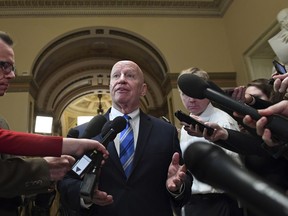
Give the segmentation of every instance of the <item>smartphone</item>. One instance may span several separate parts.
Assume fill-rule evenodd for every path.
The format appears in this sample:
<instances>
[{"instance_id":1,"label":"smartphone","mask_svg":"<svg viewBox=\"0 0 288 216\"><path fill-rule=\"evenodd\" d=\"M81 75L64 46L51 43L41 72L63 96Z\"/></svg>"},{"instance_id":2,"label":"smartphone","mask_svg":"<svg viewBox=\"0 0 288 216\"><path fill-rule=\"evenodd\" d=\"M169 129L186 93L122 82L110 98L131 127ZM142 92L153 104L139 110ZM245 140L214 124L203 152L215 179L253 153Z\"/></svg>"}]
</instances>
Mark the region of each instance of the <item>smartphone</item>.
<instances>
[{"instance_id":1,"label":"smartphone","mask_svg":"<svg viewBox=\"0 0 288 216\"><path fill-rule=\"evenodd\" d=\"M179 110L175 112L175 116L179 119L178 120L186 123L190 125L191 123L195 128L196 124L199 126L200 131L204 132L203 131L205 127L207 129L207 133L210 137L213 133L214 129L202 123L197 120L186 114L180 110Z\"/></svg>"},{"instance_id":2,"label":"smartphone","mask_svg":"<svg viewBox=\"0 0 288 216\"><path fill-rule=\"evenodd\" d=\"M278 62L279 61L273 60L273 62L272 62L278 74L283 74L287 73L285 66Z\"/></svg>"}]
</instances>

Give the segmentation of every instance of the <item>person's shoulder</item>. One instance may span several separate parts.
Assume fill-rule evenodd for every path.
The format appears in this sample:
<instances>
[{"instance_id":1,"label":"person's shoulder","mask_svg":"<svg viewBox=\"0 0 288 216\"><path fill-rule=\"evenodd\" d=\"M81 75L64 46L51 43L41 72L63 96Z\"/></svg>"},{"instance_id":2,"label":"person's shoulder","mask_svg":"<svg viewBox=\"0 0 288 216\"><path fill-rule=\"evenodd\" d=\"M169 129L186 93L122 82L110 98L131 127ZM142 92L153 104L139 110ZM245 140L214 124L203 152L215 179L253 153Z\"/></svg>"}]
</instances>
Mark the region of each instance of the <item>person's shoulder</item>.
<instances>
[{"instance_id":1,"label":"person's shoulder","mask_svg":"<svg viewBox=\"0 0 288 216\"><path fill-rule=\"evenodd\" d=\"M214 109L213 113L221 116L224 118L233 119L233 117L226 112L216 107L212 108Z\"/></svg>"},{"instance_id":2,"label":"person's shoulder","mask_svg":"<svg viewBox=\"0 0 288 216\"><path fill-rule=\"evenodd\" d=\"M148 120L149 120L153 123L160 127L169 127L173 128L176 127L172 124L162 119L151 115L145 114L146 115Z\"/></svg>"}]
</instances>

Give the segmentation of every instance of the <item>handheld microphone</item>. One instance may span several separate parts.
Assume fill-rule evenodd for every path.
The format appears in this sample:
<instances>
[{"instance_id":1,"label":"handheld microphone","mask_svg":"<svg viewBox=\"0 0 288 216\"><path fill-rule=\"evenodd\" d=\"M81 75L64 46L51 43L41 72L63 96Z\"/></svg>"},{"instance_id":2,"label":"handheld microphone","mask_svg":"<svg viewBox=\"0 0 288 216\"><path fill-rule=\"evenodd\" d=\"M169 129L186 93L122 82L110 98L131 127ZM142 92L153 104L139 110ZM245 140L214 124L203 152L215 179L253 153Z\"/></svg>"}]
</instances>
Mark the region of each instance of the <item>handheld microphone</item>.
<instances>
[{"instance_id":1,"label":"handheld microphone","mask_svg":"<svg viewBox=\"0 0 288 216\"><path fill-rule=\"evenodd\" d=\"M107 119L102 115L99 115L95 116L88 122L86 127L83 133L80 137L81 138L85 138L89 139L94 137L98 135L101 131L104 124L106 123Z\"/></svg>"},{"instance_id":2,"label":"handheld microphone","mask_svg":"<svg viewBox=\"0 0 288 216\"><path fill-rule=\"evenodd\" d=\"M193 74L182 74L178 79L178 85L182 92L190 97L201 99L207 98L228 108L229 109L237 112L244 115L250 115L254 120L258 120L262 117L257 110L243 103L237 101L219 92L212 89L208 82L197 76ZM282 116L276 115L267 116L268 122L266 127L270 129L272 133L274 138L283 141L288 141L288 120Z\"/></svg>"},{"instance_id":3,"label":"handheld microphone","mask_svg":"<svg viewBox=\"0 0 288 216\"><path fill-rule=\"evenodd\" d=\"M91 155L93 167L93 170L85 175L81 186L80 192L80 196L85 199L91 200L93 196L94 189L98 181L100 168L101 168L101 163L103 159L103 157L102 153L98 152L98 153ZM115 139L116 135L120 132L125 129L127 122L125 118L120 116L118 116L112 121L108 121L103 127L101 134L102 138L100 142L101 143L102 143L106 148L109 143L110 142Z\"/></svg>"},{"instance_id":4,"label":"handheld microphone","mask_svg":"<svg viewBox=\"0 0 288 216\"><path fill-rule=\"evenodd\" d=\"M76 128L71 128L68 133L67 136L69 138L78 138L79 136L79 130L75 129Z\"/></svg>"},{"instance_id":5,"label":"handheld microphone","mask_svg":"<svg viewBox=\"0 0 288 216\"><path fill-rule=\"evenodd\" d=\"M238 199L250 209L256 213L263 216L277 215L278 216L288 216L288 197L279 189L262 180L257 176L242 168L229 156L219 147L205 142L197 142L190 144L184 153L184 160L187 167L194 176L201 181L225 191Z\"/></svg>"},{"instance_id":6,"label":"handheld microphone","mask_svg":"<svg viewBox=\"0 0 288 216\"><path fill-rule=\"evenodd\" d=\"M94 117L88 122L84 132L83 133L80 137L81 138L85 138L89 139L98 135L101 131L103 126L107 120L103 115L98 115ZM91 165L92 160L90 155L97 154L97 152L95 149L94 151L84 154L80 159L76 161L72 168L72 171L79 177L83 177L83 175ZM72 135L75 133L76 136L76 132L74 132L73 131L71 128L69 132L72 130ZM77 129L78 133L79 135L79 131ZM79 136L78 134L77 138ZM75 131L76 129L73 130ZM71 132L70 135L71 137Z\"/></svg>"}]
</instances>

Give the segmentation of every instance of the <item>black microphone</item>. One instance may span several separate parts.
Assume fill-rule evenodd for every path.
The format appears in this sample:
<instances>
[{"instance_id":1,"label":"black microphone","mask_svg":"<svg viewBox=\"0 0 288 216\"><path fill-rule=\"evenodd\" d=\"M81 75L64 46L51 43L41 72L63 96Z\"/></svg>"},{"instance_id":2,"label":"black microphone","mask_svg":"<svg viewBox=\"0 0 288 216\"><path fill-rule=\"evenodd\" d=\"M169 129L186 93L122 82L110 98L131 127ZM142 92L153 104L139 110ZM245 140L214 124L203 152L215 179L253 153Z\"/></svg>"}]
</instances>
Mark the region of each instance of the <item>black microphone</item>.
<instances>
[{"instance_id":1,"label":"black microphone","mask_svg":"<svg viewBox=\"0 0 288 216\"><path fill-rule=\"evenodd\" d=\"M78 138L79 136L79 130L75 129L76 128L71 128L68 132L67 137L70 138Z\"/></svg>"},{"instance_id":2,"label":"black microphone","mask_svg":"<svg viewBox=\"0 0 288 216\"><path fill-rule=\"evenodd\" d=\"M112 126L110 125L112 125L112 121L107 121L104 125L101 131L101 138L103 139L104 136L111 130Z\"/></svg>"},{"instance_id":3,"label":"black microphone","mask_svg":"<svg viewBox=\"0 0 288 216\"><path fill-rule=\"evenodd\" d=\"M114 140L117 134L123 130L124 130L127 124L127 120L123 117L121 116L117 116L113 121L105 123L108 125L104 125L102 130L101 133L102 138L101 142L106 148L110 141Z\"/></svg>"},{"instance_id":4,"label":"black microphone","mask_svg":"<svg viewBox=\"0 0 288 216\"><path fill-rule=\"evenodd\" d=\"M201 99L207 98L211 100L224 106L229 109L237 112L244 115L250 115L254 120L258 120L262 117L257 110L241 102L239 102L219 92L214 90L214 86L212 89L208 82L197 76L193 74L182 74L178 79L178 85L181 91L185 94L190 97ZM266 127L270 129L273 135L273 138L284 142L288 141L288 120L282 116L276 115L267 116L268 122Z\"/></svg>"},{"instance_id":5,"label":"black microphone","mask_svg":"<svg viewBox=\"0 0 288 216\"><path fill-rule=\"evenodd\" d=\"M89 139L94 137L98 135L101 131L103 126L107 120L103 115L98 115L94 117L87 123L85 123L86 125L86 127L82 135L80 135L80 138L85 138ZM82 177L83 177L84 173L88 171L91 166L92 158L91 160L91 155L97 154L97 151L95 150L93 151L91 151L83 155L80 159L75 162L72 168L73 173L77 175L75 176ZM76 129L73 130L77 130L79 134L79 131ZM72 131L72 133L77 133ZM70 131L68 132L71 132L71 128ZM77 138L79 136L78 134Z\"/></svg>"},{"instance_id":6,"label":"black microphone","mask_svg":"<svg viewBox=\"0 0 288 216\"><path fill-rule=\"evenodd\" d=\"M101 167L101 163L103 159L103 154L99 152L90 157L92 158L93 170L89 173L87 173L84 177L81 187L80 192L80 196L85 199L91 200L93 196L94 189L98 181L99 177L99 172ZM101 139L100 143L102 143L106 148L109 143L110 142L115 139L116 135L123 130L124 130L127 124L127 120L123 117L122 116L118 116L112 121L108 121L103 127L101 134L102 139Z\"/></svg>"},{"instance_id":7,"label":"black microphone","mask_svg":"<svg viewBox=\"0 0 288 216\"><path fill-rule=\"evenodd\" d=\"M95 116L88 122L84 132L83 133L80 137L81 138L85 138L89 139L94 137L98 135L101 131L104 124L106 123L107 119L102 115L99 115Z\"/></svg>"},{"instance_id":8,"label":"black microphone","mask_svg":"<svg viewBox=\"0 0 288 216\"><path fill-rule=\"evenodd\" d=\"M250 209L262 216L269 216L273 215L282 216L288 216L288 199L284 192L276 187L261 179L257 176L242 168L229 156L219 147L205 142L197 142L190 144L184 153L184 160L187 168L196 178L203 182L225 191L238 199Z\"/></svg>"}]
</instances>

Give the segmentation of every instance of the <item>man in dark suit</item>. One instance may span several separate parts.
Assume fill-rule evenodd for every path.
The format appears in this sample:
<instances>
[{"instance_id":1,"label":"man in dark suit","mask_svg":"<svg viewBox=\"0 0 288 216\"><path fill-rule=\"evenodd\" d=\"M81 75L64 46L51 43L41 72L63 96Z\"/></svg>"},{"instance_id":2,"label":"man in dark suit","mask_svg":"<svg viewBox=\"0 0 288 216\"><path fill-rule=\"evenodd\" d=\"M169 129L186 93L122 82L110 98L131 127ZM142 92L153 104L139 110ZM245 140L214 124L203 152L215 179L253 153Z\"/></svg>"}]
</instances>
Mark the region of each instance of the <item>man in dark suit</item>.
<instances>
[{"instance_id":1,"label":"man in dark suit","mask_svg":"<svg viewBox=\"0 0 288 216\"><path fill-rule=\"evenodd\" d=\"M191 175L187 175L185 166L178 163L181 161L181 152L176 128L172 125L160 119L144 114L140 109L140 97L146 95L147 87L144 81L144 76L141 70L137 64L131 61L119 61L113 67L111 72L110 87L110 91L112 99L112 108L104 115L107 119L112 120L118 116L129 115L130 119L128 121L132 128L134 139L133 145L134 149L134 157L131 157L132 165L130 174L126 174L122 165L121 134L117 135L114 141L108 144L109 157L101 169L98 186L94 191L94 195L92 201L80 199L79 192L82 181L68 177L59 183L58 188L60 192L62 205L66 206L66 209L70 209L69 215L122 216L173 216L173 211L172 206L182 206L190 198L192 179ZM77 128L80 132L83 132L83 126ZM98 136L94 139L101 139Z\"/></svg>"}]
</instances>

